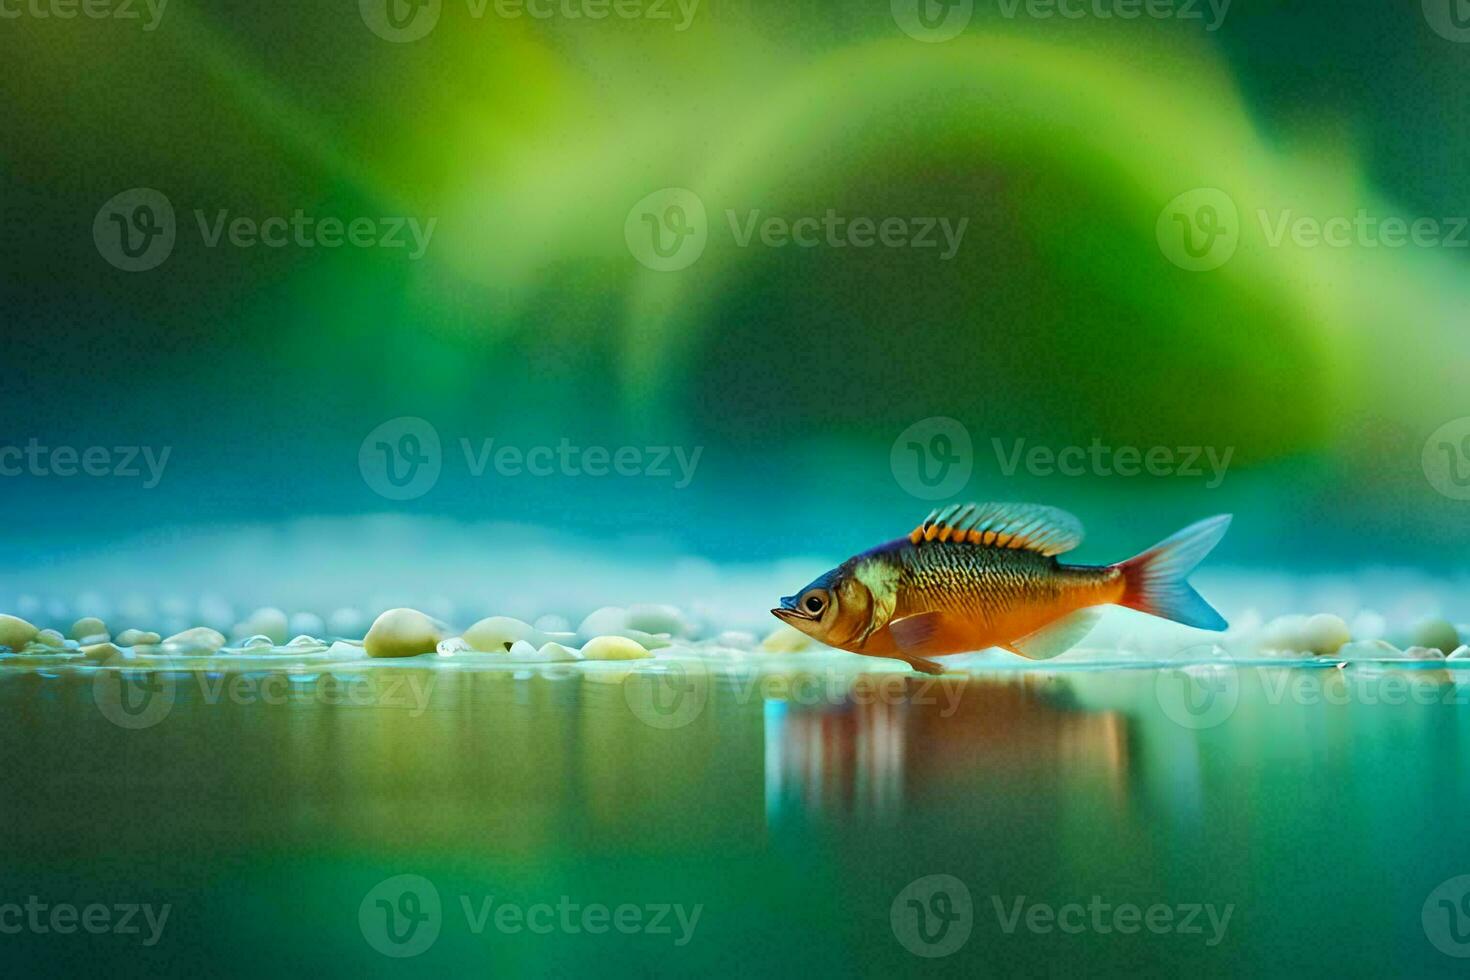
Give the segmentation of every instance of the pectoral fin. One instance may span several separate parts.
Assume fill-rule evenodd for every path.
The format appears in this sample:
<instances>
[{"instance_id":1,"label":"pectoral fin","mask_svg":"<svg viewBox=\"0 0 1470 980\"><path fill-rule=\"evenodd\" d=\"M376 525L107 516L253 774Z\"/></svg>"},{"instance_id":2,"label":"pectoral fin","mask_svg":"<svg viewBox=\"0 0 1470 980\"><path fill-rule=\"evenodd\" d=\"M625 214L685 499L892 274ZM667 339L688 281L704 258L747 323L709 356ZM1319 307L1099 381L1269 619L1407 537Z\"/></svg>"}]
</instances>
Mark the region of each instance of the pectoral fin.
<instances>
[{"instance_id":1,"label":"pectoral fin","mask_svg":"<svg viewBox=\"0 0 1470 980\"><path fill-rule=\"evenodd\" d=\"M1101 616L1101 611L1093 608L1087 608L1075 612L1056 620L1042 628L1011 642L1007 648L1030 659L1039 660L1051 659L1074 647L1092 630Z\"/></svg>"},{"instance_id":2,"label":"pectoral fin","mask_svg":"<svg viewBox=\"0 0 1470 980\"><path fill-rule=\"evenodd\" d=\"M889 624L888 628L896 646L906 659L921 658L955 651L947 649L944 643L945 616L939 612L927 612L899 619Z\"/></svg>"}]
</instances>

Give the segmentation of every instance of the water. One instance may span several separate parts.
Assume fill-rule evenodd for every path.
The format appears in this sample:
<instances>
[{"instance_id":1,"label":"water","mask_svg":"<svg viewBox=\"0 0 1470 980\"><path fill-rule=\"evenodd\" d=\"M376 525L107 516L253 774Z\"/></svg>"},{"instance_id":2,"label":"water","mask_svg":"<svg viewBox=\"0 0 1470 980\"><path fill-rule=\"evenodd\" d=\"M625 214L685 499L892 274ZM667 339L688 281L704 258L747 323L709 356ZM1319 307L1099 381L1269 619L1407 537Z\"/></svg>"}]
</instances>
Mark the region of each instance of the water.
<instances>
[{"instance_id":1,"label":"water","mask_svg":"<svg viewBox=\"0 0 1470 980\"><path fill-rule=\"evenodd\" d=\"M1470 795L1470 672L1459 664L1006 670L934 679L854 672L858 658L817 654L748 662L731 674L597 665L462 669L412 662L200 673L0 666L1 903L46 902L40 923L0 937L11 975L98 968L129 975L286 969L321 976L389 972L693 974L722 969L770 976L1128 972L1464 975L1470 935L1470 844L1463 832ZM134 912L135 933L52 930L52 905L170 907L160 930Z\"/></svg>"}]
</instances>

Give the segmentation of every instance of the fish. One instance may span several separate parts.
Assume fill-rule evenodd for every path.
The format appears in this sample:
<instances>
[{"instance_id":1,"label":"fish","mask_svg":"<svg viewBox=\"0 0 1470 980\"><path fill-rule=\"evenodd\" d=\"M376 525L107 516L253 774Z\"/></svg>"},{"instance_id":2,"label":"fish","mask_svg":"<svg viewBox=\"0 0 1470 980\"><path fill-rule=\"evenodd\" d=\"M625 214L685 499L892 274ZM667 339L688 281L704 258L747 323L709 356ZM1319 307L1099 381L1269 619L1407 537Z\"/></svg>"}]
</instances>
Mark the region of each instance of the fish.
<instances>
[{"instance_id":1,"label":"fish","mask_svg":"<svg viewBox=\"0 0 1470 980\"><path fill-rule=\"evenodd\" d=\"M934 511L907 535L858 554L822 575L771 610L777 618L824 644L855 653L901 660L922 673L941 674L946 668L933 657L999 647L1032 659L1050 659L1084 640L1107 605L1122 606L1202 630L1227 630L1227 622L1186 580L1225 535L1232 517L1226 513L1200 520L1125 562L1098 566L1063 564L1056 557L1077 548L1084 536L1081 521L1063 510L1041 504L996 502L956 504Z\"/></svg>"}]
</instances>

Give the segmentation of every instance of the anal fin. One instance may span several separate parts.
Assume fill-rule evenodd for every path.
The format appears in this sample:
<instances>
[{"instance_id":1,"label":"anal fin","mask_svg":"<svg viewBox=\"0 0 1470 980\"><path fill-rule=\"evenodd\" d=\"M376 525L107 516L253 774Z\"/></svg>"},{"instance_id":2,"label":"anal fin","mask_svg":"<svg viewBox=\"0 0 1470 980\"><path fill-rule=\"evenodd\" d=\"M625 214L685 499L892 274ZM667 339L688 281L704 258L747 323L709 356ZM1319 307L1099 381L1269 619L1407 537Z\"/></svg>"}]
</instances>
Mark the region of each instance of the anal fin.
<instances>
[{"instance_id":1,"label":"anal fin","mask_svg":"<svg viewBox=\"0 0 1470 980\"><path fill-rule=\"evenodd\" d=\"M1101 616L1101 609L1085 608L1065 616L1010 643L1007 648L1032 660L1044 660L1054 658L1075 646L1090 633Z\"/></svg>"}]
</instances>

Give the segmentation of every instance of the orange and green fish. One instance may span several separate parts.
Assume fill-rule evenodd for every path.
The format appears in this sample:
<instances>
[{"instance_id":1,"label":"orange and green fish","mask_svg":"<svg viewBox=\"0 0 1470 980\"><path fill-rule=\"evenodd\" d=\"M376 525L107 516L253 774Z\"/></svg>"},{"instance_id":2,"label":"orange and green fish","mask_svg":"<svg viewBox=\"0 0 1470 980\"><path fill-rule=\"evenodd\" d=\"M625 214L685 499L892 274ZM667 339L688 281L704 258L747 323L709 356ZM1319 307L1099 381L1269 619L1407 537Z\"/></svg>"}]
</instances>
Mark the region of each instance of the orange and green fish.
<instances>
[{"instance_id":1,"label":"orange and green fish","mask_svg":"<svg viewBox=\"0 0 1470 980\"><path fill-rule=\"evenodd\" d=\"M1199 521L1132 559L1107 566L1067 565L1056 559L1082 542L1083 528L1074 516L1058 509L1034 504L991 503L955 505L934 512L908 535L859 554L821 576L771 611L780 619L821 642L854 653L900 659L928 674L945 669L929 658L999 646L1036 660L1054 657L1078 643L1094 626L1103 605L1119 605L1209 631L1227 629L1227 622L1188 584L1186 577L1223 537L1232 518L1224 514Z\"/></svg>"}]
</instances>

